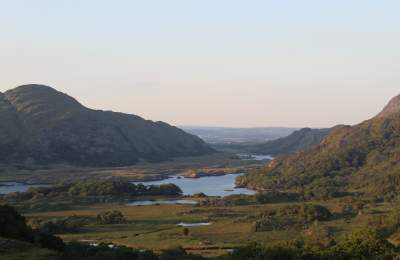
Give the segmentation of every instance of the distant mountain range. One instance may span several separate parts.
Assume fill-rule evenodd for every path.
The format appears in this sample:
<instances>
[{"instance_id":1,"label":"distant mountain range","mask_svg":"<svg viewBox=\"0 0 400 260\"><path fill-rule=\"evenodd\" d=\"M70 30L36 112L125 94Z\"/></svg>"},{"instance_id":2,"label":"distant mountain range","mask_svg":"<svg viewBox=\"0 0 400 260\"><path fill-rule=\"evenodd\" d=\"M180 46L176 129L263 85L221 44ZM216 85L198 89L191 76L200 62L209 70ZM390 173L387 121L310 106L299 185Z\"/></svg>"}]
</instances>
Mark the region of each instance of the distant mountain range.
<instances>
[{"instance_id":1,"label":"distant mountain range","mask_svg":"<svg viewBox=\"0 0 400 260\"><path fill-rule=\"evenodd\" d=\"M336 196L350 192L363 193L390 199L400 195L400 96L392 99L382 112L375 117L354 126L345 126L337 127L323 140L321 144L307 151L278 158L270 162L265 168L238 179L238 184L269 190L294 191L299 192L307 197L323 197Z\"/></svg>"},{"instance_id":2,"label":"distant mountain range","mask_svg":"<svg viewBox=\"0 0 400 260\"><path fill-rule=\"evenodd\" d=\"M322 140L329 134L332 129L331 128L319 129L303 128L285 137L259 144L244 147L247 152L254 154L259 154L275 156L288 154L306 150L311 148L321 143Z\"/></svg>"},{"instance_id":3,"label":"distant mountain range","mask_svg":"<svg viewBox=\"0 0 400 260\"><path fill-rule=\"evenodd\" d=\"M208 143L213 144L237 144L260 143L279 138L289 135L294 132L297 128L276 127L244 128L216 127L208 127L186 126L181 126L181 128L190 133L198 136Z\"/></svg>"},{"instance_id":4,"label":"distant mountain range","mask_svg":"<svg viewBox=\"0 0 400 260\"><path fill-rule=\"evenodd\" d=\"M107 111L93 110L85 107L73 98L50 87L39 85L24 85L0 94L0 163L55 164L61 163L84 166L121 166L134 164L141 160L153 162L164 160L178 156L193 156L209 154L215 151L197 137L165 123L146 120L138 116Z\"/></svg>"},{"instance_id":5,"label":"distant mountain range","mask_svg":"<svg viewBox=\"0 0 400 260\"><path fill-rule=\"evenodd\" d=\"M217 150L228 152L250 154L277 156L303 151L311 148L320 144L323 139L329 134L332 129L330 128L320 129L302 128L304 129L297 130L286 136L265 142L265 141L257 143L216 143L210 144Z\"/></svg>"}]
</instances>

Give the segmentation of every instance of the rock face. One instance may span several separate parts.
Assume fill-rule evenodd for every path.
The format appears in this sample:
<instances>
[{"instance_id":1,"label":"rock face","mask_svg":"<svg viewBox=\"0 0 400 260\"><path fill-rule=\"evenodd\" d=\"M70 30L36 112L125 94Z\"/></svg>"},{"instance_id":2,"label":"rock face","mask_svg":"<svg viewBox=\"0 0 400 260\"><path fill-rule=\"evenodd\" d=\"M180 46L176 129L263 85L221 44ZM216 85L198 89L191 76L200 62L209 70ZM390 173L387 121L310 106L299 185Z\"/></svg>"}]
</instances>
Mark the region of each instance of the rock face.
<instances>
[{"instance_id":1,"label":"rock face","mask_svg":"<svg viewBox=\"0 0 400 260\"><path fill-rule=\"evenodd\" d=\"M29 162L39 164L54 164L63 163L82 166L117 166L132 165L142 159L151 162L164 160L178 156L192 156L208 154L214 151L200 139L166 123L146 120L138 116L107 111L92 110L83 106L73 98L44 85L24 85L8 91L0 95L0 163L16 163Z\"/></svg>"},{"instance_id":2,"label":"rock face","mask_svg":"<svg viewBox=\"0 0 400 260\"><path fill-rule=\"evenodd\" d=\"M380 115L354 126L348 126L336 127L318 146L307 151L276 159L261 170L247 175L241 180L241 184L269 190L270 189L296 191L311 197L322 197L349 192L358 192L382 196L400 196L400 114L399 97L395 97L386 107Z\"/></svg>"}]
</instances>

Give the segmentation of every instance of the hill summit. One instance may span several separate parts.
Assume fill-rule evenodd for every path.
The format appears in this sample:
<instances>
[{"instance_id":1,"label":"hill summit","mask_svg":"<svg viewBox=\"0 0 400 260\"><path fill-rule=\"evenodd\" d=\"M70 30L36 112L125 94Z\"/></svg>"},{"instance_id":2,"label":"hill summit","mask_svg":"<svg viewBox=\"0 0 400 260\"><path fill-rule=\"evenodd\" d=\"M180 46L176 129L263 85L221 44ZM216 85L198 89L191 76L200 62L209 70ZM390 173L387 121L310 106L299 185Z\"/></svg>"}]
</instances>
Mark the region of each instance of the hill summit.
<instances>
[{"instance_id":1,"label":"hill summit","mask_svg":"<svg viewBox=\"0 0 400 260\"><path fill-rule=\"evenodd\" d=\"M0 163L9 163L57 164L62 163L83 166L121 166L134 164L141 160L153 162L164 160L179 156L194 156L212 153L212 149L200 139L166 123L147 120L135 115L90 109L85 107L73 98L48 86L31 84L18 87L0 94Z\"/></svg>"},{"instance_id":2,"label":"hill summit","mask_svg":"<svg viewBox=\"0 0 400 260\"><path fill-rule=\"evenodd\" d=\"M378 117L388 117L392 115L396 114L400 112L400 95L398 95L390 100L390 101L384 108L377 116Z\"/></svg>"}]
</instances>

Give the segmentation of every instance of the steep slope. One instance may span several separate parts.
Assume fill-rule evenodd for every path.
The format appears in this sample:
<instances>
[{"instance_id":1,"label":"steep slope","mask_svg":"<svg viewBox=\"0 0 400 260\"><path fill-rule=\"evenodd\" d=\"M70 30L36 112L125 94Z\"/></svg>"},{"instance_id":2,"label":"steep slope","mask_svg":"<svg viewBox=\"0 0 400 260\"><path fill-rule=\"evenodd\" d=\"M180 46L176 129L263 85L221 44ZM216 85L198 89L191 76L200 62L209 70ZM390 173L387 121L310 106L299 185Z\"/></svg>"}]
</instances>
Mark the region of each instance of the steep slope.
<instances>
[{"instance_id":1,"label":"steep slope","mask_svg":"<svg viewBox=\"0 0 400 260\"><path fill-rule=\"evenodd\" d=\"M16 153L8 149L4 140L0 144L1 152L11 154L7 160L0 159L3 163L11 161L16 162L27 160L40 164L64 163L87 166L114 166L131 165L142 159L148 161L159 161L178 156L190 156L207 154L214 152L202 140L179 129L162 122L155 122L143 119L137 116L107 111L92 110L85 107L73 98L46 86L38 85L26 85L8 91L2 96L4 105L0 107L0 115L11 121L15 141L19 143L18 148L20 152ZM6 127L1 127L0 135L9 135Z\"/></svg>"},{"instance_id":2,"label":"steep slope","mask_svg":"<svg viewBox=\"0 0 400 260\"><path fill-rule=\"evenodd\" d=\"M384 108L377 116L378 117L387 117L400 112L400 95L398 95L390 100L390 101Z\"/></svg>"},{"instance_id":3,"label":"steep slope","mask_svg":"<svg viewBox=\"0 0 400 260\"><path fill-rule=\"evenodd\" d=\"M283 155L306 150L320 144L323 139L328 135L331 129L318 129L304 128L297 131L286 137L281 138L274 140L272 140L262 144L253 145L245 147L248 152L258 154L266 154L274 156Z\"/></svg>"},{"instance_id":4,"label":"steep slope","mask_svg":"<svg viewBox=\"0 0 400 260\"><path fill-rule=\"evenodd\" d=\"M6 161L11 160L18 159L21 154L19 153L21 145L25 141L21 137L25 135L25 130L20 121L19 115L16 110L12 105L6 98L4 94L0 93L0 158Z\"/></svg>"},{"instance_id":5,"label":"steep slope","mask_svg":"<svg viewBox=\"0 0 400 260\"><path fill-rule=\"evenodd\" d=\"M287 190L300 192L307 197L318 197L335 196L344 192L359 192L383 196L397 196L400 191L400 116L399 109L389 104L390 112L386 112L372 119L351 127L345 126L336 128L324 140L320 145L308 151L276 159L270 163L263 169L249 174L243 178L238 179L239 184L265 189L278 190Z\"/></svg>"}]
</instances>

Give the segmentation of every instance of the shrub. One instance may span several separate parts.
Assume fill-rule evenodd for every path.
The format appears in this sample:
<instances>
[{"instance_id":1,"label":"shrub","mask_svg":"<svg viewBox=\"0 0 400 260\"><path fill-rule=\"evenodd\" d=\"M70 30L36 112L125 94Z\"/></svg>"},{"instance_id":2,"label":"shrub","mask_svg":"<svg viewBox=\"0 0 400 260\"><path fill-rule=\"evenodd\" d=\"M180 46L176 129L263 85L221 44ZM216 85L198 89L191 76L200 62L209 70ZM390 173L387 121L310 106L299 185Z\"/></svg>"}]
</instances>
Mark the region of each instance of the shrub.
<instances>
[{"instance_id":1,"label":"shrub","mask_svg":"<svg viewBox=\"0 0 400 260\"><path fill-rule=\"evenodd\" d=\"M350 235L344 240L339 243L331 250L334 254L341 257L341 259L385 259L389 260L394 258L395 252L395 247L391 244L377 232L373 230L368 229L362 231L356 232Z\"/></svg>"},{"instance_id":2,"label":"shrub","mask_svg":"<svg viewBox=\"0 0 400 260\"><path fill-rule=\"evenodd\" d=\"M86 221L85 219L74 216L73 216L71 217L70 217L41 222L38 223L38 228L42 233L49 234L56 234L75 233L80 232L82 227L84 226Z\"/></svg>"},{"instance_id":3,"label":"shrub","mask_svg":"<svg viewBox=\"0 0 400 260\"><path fill-rule=\"evenodd\" d=\"M109 211L103 212L97 215L97 219L98 223L103 224L121 224L125 222L125 219L122 213L122 212L114 210L115 211Z\"/></svg>"}]
</instances>

